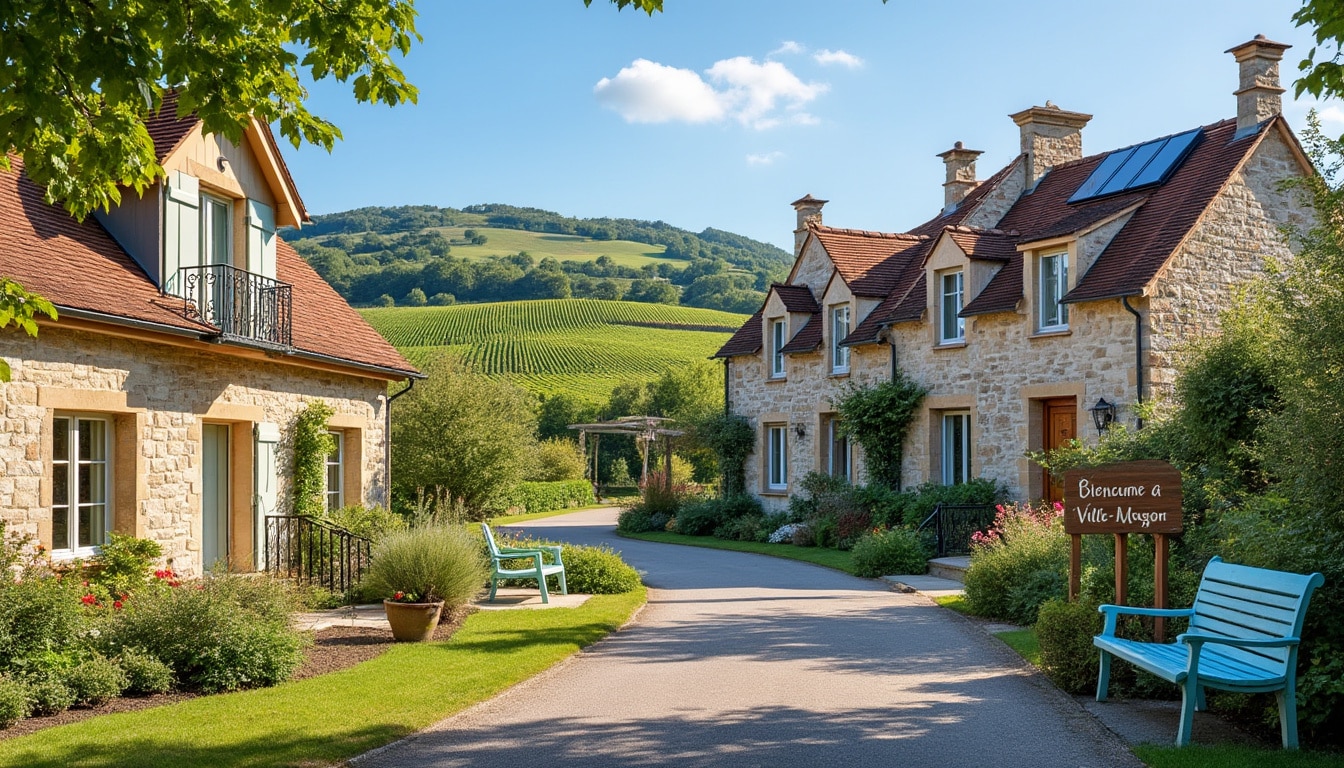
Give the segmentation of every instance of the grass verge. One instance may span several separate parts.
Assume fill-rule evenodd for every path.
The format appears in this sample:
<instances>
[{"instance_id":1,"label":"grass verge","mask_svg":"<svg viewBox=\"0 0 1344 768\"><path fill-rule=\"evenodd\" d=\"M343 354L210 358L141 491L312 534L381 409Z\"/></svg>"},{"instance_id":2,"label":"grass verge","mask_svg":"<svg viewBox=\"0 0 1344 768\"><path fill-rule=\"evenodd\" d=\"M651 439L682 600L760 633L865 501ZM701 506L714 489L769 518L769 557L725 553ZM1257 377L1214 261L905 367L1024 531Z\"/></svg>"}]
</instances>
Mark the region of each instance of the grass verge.
<instances>
[{"instance_id":1,"label":"grass verge","mask_svg":"<svg viewBox=\"0 0 1344 768\"><path fill-rule=\"evenodd\" d=\"M624 537L653 542L678 544L716 549L756 553L797 560L836 569L851 574L856 572L851 552L826 548L800 547L790 544L777 544L723 540L706 536L693 536L668 532L617 533Z\"/></svg>"},{"instance_id":2,"label":"grass verge","mask_svg":"<svg viewBox=\"0 0 1344 768\"><path fill-rule=\"evenodd\" d=\"M613 505L606 502L542 512L497 516L487 521L493 527L516 524L592 509L605 508Z\"/></svg>"},{"instance_id":3,"label":"grass verge","mask_svg":"<svg viewBox=\"0 0 1344 768\"><path fill-rule=\"evenodd\" d=\"M1041 648L1034 630L1029 629L1014 630L995 633L995 635L1035 667L1041 667Z\"/></svg>"},{"instance_id":4,"label":"grass verge","mask_svg":"<svg viewBox=\"0 0 1344 768\"><path fill-rule=\"evenodd\" d=\"M976 616L970 609L969 604L964 595L946 595L933 598L934 602L941 606L959 613L966 616Z\"/></svg>"},{"instance_id":5,"label":"grass verge","mask_svg":"<svg viewBox=\"0 0 1344 768\"><path fill-rule=\"evenodd\" d=\"M1152 768L1337 768L1344 763L1344 756L1337 753L1303 751L1295 752L1228 746L1206 746L1194 745L1182 748L1144 744L1133 747L1135 754Z\"/></svg>"},{"instance_id":6,"label":"grass verge","mask_svg":"<svg viewBox=\"0 0 1344 768\"><path fill-rule=\"evenodd\" d=\"M347 670L275 687L195 699L175 705L95 718L8 741L0 751L0 768L146 768L239 767L256 768L333 765L397 739L485 699L549 667L622 626L646 598L642 590L620 595L592 596L581 608L477 612L448 642L398 645L383 655Z\"/></svg>"}]
</instances>

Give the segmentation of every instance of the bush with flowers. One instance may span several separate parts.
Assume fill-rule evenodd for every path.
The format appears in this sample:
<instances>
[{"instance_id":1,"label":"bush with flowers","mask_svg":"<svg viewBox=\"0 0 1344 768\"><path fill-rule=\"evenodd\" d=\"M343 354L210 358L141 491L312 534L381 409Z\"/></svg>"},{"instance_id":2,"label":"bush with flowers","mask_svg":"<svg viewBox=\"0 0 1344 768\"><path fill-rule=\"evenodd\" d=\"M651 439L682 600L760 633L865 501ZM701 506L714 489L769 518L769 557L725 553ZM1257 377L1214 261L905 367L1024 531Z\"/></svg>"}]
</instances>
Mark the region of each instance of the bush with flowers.
<instances>
[{"instance_id":1,"label":"bush with flowers","mask_svg":"<svg viewBox=\"0 0 1344 768\"><path fill-rule=\"evenodd\" d=\"M1060 597L1066 594L1069 540L1063 529L1063 506L1057 503L1042 502L1038 504L1014 503L997 505L995 522L988 531L973 535L971 562L965 578L966 598L971 610L979 615L1026 625L1034 623L1039 606L1051 597Z\"/></svg>"}]
</instances>

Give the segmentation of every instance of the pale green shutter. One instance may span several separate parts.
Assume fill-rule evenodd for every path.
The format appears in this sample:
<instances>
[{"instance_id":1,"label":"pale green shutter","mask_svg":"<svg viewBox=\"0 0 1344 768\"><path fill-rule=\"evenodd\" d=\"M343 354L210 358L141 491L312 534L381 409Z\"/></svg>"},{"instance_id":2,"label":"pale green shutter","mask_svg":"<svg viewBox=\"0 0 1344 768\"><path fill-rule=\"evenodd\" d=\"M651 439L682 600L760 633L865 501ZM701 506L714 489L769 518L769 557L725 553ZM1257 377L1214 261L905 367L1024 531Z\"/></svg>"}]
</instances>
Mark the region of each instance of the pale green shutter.
<instances>
[{"instance_id":1,"label":"pale green shutter","mask_svg":"<svg viewBox=\"0 0 1344 768\"><path fill-rule=\"evenodd\" d=\"M179 172L173 172L166 181L164 228L163 285L165 292L182 295L183 288L177 271L183 267L200 265L200 196L198 179Z\"/></svg>"},{"instance_id":2,"label":"pale green shutter","mask_svg":"<svg viewBox=\"0 0 1344 768\"><path fill-rule=\"evenodd\" d=\"M247 271L273 279L276 279L276 243L274 213L270 207L253 200L247 200Z\"/></svg>"}]
</instances>

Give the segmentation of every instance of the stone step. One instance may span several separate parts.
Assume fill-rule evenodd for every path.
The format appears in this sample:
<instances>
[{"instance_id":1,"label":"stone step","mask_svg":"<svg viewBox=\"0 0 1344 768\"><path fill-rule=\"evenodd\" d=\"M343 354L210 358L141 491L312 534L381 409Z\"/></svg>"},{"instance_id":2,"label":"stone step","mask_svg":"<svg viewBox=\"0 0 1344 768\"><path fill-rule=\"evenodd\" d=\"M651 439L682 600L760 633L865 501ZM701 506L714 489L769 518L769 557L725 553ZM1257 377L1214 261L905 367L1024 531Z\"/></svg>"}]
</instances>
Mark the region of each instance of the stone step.
<instances>
[{"instance_id":1,"label":"stone step","mask_svg":"<svg viewBox=\"0 0 1344 768\"><path fill-rule=\"evenodd\" d=\"M964 583L965 575L970 563L970 557L960 556L962 557L949 557L937 558L929 560L929 575L958 582Z\"/></svg>"}]
</instances>

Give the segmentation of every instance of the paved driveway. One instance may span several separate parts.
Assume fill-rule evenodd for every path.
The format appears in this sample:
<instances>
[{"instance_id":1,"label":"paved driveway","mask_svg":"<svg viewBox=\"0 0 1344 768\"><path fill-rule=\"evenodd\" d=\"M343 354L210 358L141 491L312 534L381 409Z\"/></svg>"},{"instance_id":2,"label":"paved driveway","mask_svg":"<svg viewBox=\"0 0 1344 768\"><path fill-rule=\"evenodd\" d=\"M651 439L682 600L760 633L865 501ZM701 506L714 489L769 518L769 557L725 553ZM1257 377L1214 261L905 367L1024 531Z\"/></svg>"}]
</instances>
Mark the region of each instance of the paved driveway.
<instances>
[{"instance_id":1,"label":"paved driveway","mask_svg":"<svg viewBox=\"0 0 1344 768\"><path fill-rule=\"evenodd\" d=\"M1142 766L1123 744L1072 701L1027 668L1013 652L974 625L918 596L892 592L877 583L814 566L755 555L625 540L613 536L614 511L593 510L526 524L530 533L577 543L609 543L646 574L650 601L630 626L554 669L419 734L357 760L360 768L431 766L809 766Z\"/></svg>"}]
</instances>

